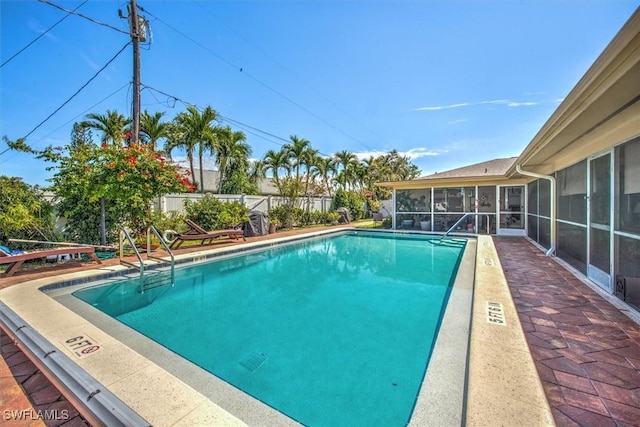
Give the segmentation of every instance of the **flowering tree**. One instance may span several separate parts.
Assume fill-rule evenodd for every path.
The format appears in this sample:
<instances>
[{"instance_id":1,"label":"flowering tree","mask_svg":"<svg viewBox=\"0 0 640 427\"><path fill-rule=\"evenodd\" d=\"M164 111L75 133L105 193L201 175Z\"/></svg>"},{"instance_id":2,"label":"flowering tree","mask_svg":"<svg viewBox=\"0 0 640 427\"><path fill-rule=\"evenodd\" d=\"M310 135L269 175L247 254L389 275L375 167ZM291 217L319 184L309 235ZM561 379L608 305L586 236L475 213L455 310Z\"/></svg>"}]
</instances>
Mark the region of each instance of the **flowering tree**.
<instances>
[{"instance_id":1,"label":"flowering tree","mask_svg":"<svg viewBox=\"0 0 640 427\"><path fill-rule=\"evenodd\" d=\"M180 169L160 156L148 145L132 144L124 147L105 143L99 146L89 143L67 147L67 152L61 148L56 149L60 152L53 154L49 151L47 158L58 162L57 171L52 179L53 189L60 201L59 206L63 215L67 218L72 229L76 229L76 240L96 241L99 229L98 222L99 202L103 199L107 212L107 221L111 239L115 237L117 228L121 226L128 226L138 233L142 232L148 224L150 216L150 204L154 198L168 193L194 191L189 179L181 173Z\"/></svg>"},{"instance_id":2,"label":"flowering tree","mask_svg":"<svg viewBox=\"0 0 640 427\"><path fill-rule=\"evenodd\" d=\"M103 198L114 201L126 208L124 212L124 222L136 230L144 229L147 225L150 203L156 197L170 193L179 192L194 192L194 187L188 176L183 176L177 166L167 162L149 146L135 143L125 147L103 144L96 151L96 157L89 164L87 168L87 176L90 182L94 183L90 192L90 200L94 201Z\"/></svg>"}]
</instances>

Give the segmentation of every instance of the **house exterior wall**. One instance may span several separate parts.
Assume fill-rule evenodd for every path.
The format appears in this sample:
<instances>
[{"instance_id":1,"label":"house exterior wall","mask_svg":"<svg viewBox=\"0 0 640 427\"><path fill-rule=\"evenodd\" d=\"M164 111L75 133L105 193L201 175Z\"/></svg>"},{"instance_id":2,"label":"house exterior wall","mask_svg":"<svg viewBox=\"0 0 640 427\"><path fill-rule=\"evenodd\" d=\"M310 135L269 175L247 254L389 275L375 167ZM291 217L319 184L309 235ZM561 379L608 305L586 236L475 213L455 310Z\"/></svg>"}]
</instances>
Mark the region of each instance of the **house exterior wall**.
<instances>
[{"instance_id":1,"label":"house exterior wall","mask_svg":"<svg viewBox=\"0 0 640 427\"><path fill-rule=\"evenodd\" d=\"M619 144L613 144L606 150L584 158L570 166L554 172L557 184L556 198L557 214L556 225L558 229L556 255L609 292L614 294L634 308L640 311L640 131L637 136ZM550 218L545 212L533 206L550 203L551 193L539 190L546 180L539 179L529 183L528 236L545 248L550 246L546 231ZM604 178L596 176L608 171Z\"/></svg>"},{"instance_id":2,"label":"house exterior wall","mask_svg":"<svg viewBox=\"0 0 640 427\"><path fill-rule=\"evenodd\" d=\"M472 181L463 186L444 185L427 187L394 189L394 199L393 229L418 230L443 233L447 232L481 234L500 234L525 235L526 225L526 187L524 179L500 180L500 184L476 183Z\"/></svg>"}]
</instances>

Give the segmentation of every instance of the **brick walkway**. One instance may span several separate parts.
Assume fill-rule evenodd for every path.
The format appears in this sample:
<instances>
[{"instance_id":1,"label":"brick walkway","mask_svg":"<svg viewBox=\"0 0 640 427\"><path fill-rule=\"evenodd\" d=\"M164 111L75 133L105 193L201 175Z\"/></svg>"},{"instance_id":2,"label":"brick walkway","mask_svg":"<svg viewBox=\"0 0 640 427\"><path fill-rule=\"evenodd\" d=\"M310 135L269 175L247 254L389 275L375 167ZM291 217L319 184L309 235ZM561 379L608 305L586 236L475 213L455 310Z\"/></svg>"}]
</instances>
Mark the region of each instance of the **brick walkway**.
<instances>
[{"instance_id":1,"label":"brick walkway","mask_svg":"<svg viewBox=\"0 0 640 427\"><path fill-rule=\"evenodd\" d=\"M45 426L62 426L66 427L85 426L89 425L68 401L18 348L6 333L0 329L0 346L2 358L0 358L0 407L2 411L0 425L10 427Z\"/></svg>"},{"instance_id":2,"label":"brick walkway","mask_svg":"<svg viewBox=\"0 0 640 427\"><path fill-rule=\"evenodd\" d=\"M602 297L553 260L548 258L532 244L523 238L493 237L537 369L558 426L640 426L640 326L630 319Z\"/></svg>"}]
</instances>

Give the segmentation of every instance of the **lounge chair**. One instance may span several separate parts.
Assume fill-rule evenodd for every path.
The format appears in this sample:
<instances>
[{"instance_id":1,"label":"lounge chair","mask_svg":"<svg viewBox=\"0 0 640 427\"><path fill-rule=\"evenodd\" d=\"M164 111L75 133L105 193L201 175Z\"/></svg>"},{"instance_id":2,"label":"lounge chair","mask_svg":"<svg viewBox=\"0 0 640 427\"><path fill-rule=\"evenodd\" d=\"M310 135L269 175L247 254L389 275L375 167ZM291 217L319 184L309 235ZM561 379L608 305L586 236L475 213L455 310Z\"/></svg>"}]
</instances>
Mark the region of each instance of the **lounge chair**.
<instances>
[{"instance_id":1,"label":"lounge chair","mask_svg":"<svg viewBox=\"0 0 640 427\"><path fill-rule=\"evenodd\" d=\"M241 237L246 241L243 230L241 229L230 229L207 231L194 222L188 219L185 219L186 224L190 227L187 232L177 235L175 239L170 243L170 248L177 249L181 246L184 241L201 240L200 245L209 244L217 237L227 236L231 239L238 239Z\"/></svg>"},{"instance_id":2,"label":"lounge chair","mask_svg":"<svg viewBox=\"0 0 640 427\"><path fill-rule=\"evenodd\" d=\"M12 250L10 250L4 246L0 248L0 265L4 264L8 264L8 268L0 277L11 277L20 267L25 261L55 256L71 254L85 254L100 265L103 262L96 256L94 247L90 246L68 246L27 252Z\"/></svg>"}]
</instances>

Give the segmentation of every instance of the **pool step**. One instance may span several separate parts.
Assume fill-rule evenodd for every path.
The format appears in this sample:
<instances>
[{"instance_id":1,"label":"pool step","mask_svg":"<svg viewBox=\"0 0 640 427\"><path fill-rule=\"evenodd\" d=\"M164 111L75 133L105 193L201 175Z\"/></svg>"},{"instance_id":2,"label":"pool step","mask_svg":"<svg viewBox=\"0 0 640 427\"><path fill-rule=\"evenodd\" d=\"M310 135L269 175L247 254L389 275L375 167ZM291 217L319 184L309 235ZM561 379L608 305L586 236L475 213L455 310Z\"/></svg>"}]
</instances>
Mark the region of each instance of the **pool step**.
<instances>
[{"instance_id":1,"label":"pool step","mask_svg":"<svg viewBox=\"0 0 640 427\"><path fill-rule=\"evenodd\" d=\"M439 239L435 239L429 240L429 244L430 243L437 246L444 246L460 248L465 246L464 245L466 244L466 240L462 239L458 239L449 237L444 237L444 236Z\"/></svg>"},{"instance_id":2,"label":"pool step","mask_svg":"<svg viewBox=\"0 0 640 427\"><path fill-rule=\"evenodd\" d=\"M142 280L141 287L142 292L144 292L152 289L169 285L173 286L174 283L171 275L166 273L159 272L159 273L144 276L140 279Z\"/></svg>"}]
</instances>

